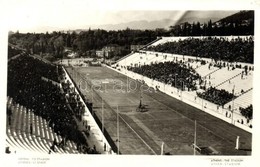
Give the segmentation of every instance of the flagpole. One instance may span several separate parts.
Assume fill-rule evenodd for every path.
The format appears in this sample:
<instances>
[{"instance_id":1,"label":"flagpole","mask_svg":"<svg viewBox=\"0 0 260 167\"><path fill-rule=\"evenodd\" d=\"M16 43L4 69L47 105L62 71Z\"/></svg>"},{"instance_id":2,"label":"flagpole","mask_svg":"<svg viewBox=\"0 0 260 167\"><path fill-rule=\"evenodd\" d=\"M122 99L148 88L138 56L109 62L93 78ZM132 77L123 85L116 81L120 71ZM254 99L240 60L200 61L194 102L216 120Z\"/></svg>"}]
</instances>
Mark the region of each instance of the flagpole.
<instances>
[{"instance_id":1,"label":"flagpole","mask_svg":"<svg viewBox=\"0 0 260 167\"><path fill-rule=\"evenodd\" d=\"M102 141L103 141L104 135L104 122L103 109L103 97L102 99L102 133L103 133L102 137Z\"/></svg>"},{"instance_id":2,"label":"flagpole","mask_svg":"<svg viewBox=\"0 0 260 167\"><path fill-rule=\"evenodd\" d=\"M195 121L195 125L194 138L194 155L196 155L196 146L197 148L196 139L196 119Z\"/></svg>"},{"instance_id":3,"label":"flagpole","mask_svg":"<svg viewBox=\"0 0 260 167\"><path fill-rule=\"evenodd\" d=\"M93 89L91 85L90 90L91 88L91 96L92 100L91 98L92 102L91 100L92 104L92 116L93 114L93 104L94 106L93 97Z\"/></svg>"},{"instance_id":4,"label":"flagpole","mask_svg":"<svg viewBox=\"0 0 260 167\"><path fill-rule=\"evenodd\" d=\"M233 87L232 94L233 92L232 105L232 113L231 124L233 124L233 120L234 110L234 97L235 85Z\"/></svg>"},{"instance_id":5,"label":"flagpole","mask_svg":"<svg viewBox=\"0 0 260 167\"><path fill-rule=\"evenodd\" d=\"M118 148L117 152L118 150L118 156L119 154L120 147L119 142L119 115L118 104L117 107L117 144Z\"/></svg>"}]
</instances>

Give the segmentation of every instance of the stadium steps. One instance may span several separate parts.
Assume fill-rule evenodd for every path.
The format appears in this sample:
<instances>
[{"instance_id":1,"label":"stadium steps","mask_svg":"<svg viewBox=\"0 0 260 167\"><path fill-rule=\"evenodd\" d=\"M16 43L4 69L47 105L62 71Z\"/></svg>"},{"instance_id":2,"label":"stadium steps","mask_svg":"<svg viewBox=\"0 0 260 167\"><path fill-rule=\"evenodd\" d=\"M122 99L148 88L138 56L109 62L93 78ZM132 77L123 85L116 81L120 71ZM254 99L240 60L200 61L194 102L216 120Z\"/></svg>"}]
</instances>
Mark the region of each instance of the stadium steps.
<instances>
[{"instance_id":1,"label":"stadium steps","mask_svg":"<svg viewBox=\"0 0 260 167\"><path fill-rule=\"evenodd\" d=\"M20 133L18 132L13 131L12 136L14 140L14 142L16 142L18 147L24 150L25 150L29 149L25 146L23 139L22 141L22 137Z\"/></svg>"},{"instance_id":2,"label":"stadium steps","mask_svg":"<svg viewBox=\"0 0 260 167\"><path fill-rule=\"evenodd\" d=\"M151 63L155 64L153 63L158 63L162 61L164 59L162 55L159 56L159 54L156 58L156 55L152 55L155 56L147 62L146 61L147 65L153 64Z\"/></svg>"},{"instance_id":3,"label":"stadium steps","mask_svg":"<svg viewBox=\"0 0 260 167\"><path fill-rule=\"evenodd\" d=\"M228 68L222 68L218 70L217 70L208 77L204 78L205 80L203 81L207 82L207 88L213 86L211 87L216 87L214 86L218 85L224 81L225 81L242 72L240 69L234 70L228 70Z\"/></svg>"},{"instance_id":4,"label":"stadium steps","mask_svg":"<svg viewBox=\"0 0 260 167\"><path fill-rule=\"evenodd\" d=\"M243 93L242 90L245 92L245 90L248 90L253 87L253 73L250 73L252 74L243 77L243 79L240 77L236 77L223 84L218 87L220 89L224 89L229 92L231 93L233 92L232 90L234 89L234 92L236 96L238 96L242 94Z\"/></svg>"},{"instance_id":5,"label":"stadium steps","mask_svg":"<svg viewBox=\"0 0 260 167\"><path fill-rule=\"evenodd\" d=\"M234 78L239 76L239 74L240 76L242 72L238 74L237 74L234 76L222 82L215 86L216 88L231 80L234 79Z\"/></svg>"},{"instance_id":6,"label":"stadium steps","mask_svg":"<svg viewBox=\"0 0 260 167\"><path fill-rule=\"evenodd\" d=\"M28 139L26 134L27 132L27 128L28 114L27 108L24 107L23 114L24 112L23 121L22 132L20 132L21 135L24 141L24 143L28 146L30 151L38 151L33 147L32 147Z\"/></svg>"},{"instance_id":7,"label":"stadium steps","mask_svg":"<svg viewBox=\"0 0 260 167\"><path fill-rule=\"evenodd\" d=\"M46 130L47 134L48 135L50 140L53 141L54 141L54 138L51 127L50 128L47 122L48 121L45 121Z\"/></svg>"},{"instance_id":8,"label":"stadium steps","mask_svg":"<svg viewBox=\"0 0 260 167\"><path fill-rule=\"evenodd\" d=\"M43 150L48 151L49 149L43 142L44 138L43 137L43 132L41 127L40 129L40 124L39 120L40 122L39 116L35 115L35 128L37 129L36 138L40 146Z\"/></svg>"},{"instance_id":9,"label":"stadium steps","mask_svg":"<svg viewBox=\"0 0 260 167\"><path fill-rule=\"evenodd\" d=\"M47 121L44 119L40 117L40 126L42 130L42 138L46 139L44 140L43 141L43 142L47 149L49 150L51 146L53 141L50 134L48 133L50 133L49 130L50 127L47 125Z\"/></svg>"},{"instance_id":10,"label":"stadium steps","mask_svg":"<svg viewBox=\"0 0 260 167\"><path fill-rule=\"evenodd\" d=\"M76 145L73 141L69 140L68 139L67 143L73 154L74 153L78 153Z\"/></svg>"},{"instance_id":11,"label":"stadium steps","mask_svg":"<svg viewBox=\"0 0 260 167\"><path fill-rule=\"evenodd\" d=\"M20 141L23 145L23 146L25 149L26 150L31 150L31 147L27 142L25 138L27 137L24 137L24 135L20 130L17 134Z\"/></svg>"},{"instance_id":12,"label":"stadium steps","mask_svg":"<svg viewBox=\"0 0 260 167\"><path fill-rule=\"evenodd\" d=\"M32 139L30 135L30 125L31 117L31 113L29 110L27 114L27 119L26 130L25 134L28 140L28 141L33 148L38 151L38 149L34 144L33 142L32 144Z\"/></svg>"},{"instance_id":13,"label":"stadium steps","mask_svg":"<svg viewBox=\"0 0 260 167\"><path fill-rule=\"evenodd\" d=\"M27 135L28 131L28 125L29 115L28 110L26 107L24 113L25 113L25 117L23 117L23 122L24 122L22 134L24 139L28 146L29 144L30 148L34 151L36 151L38 150L31 145Z\"/></svg>"},{"instance_id":14,"label":"stadium steps","mask_svg":"<svg viewBox=\"0 0 260 167\"><path fill-rule=\"evenodd\" d=\"M35 135L28 134L30 140L32 144L38 151L39 152L46 153L46 149L45 151L39 144Z\"/></svg>"},{"instance_id":15,"label":"stadium steps","mask_svg":"<svg viewBox=\"0 0 260 167\"><path fill-rule=\"evenodd\" d=\"M123 60L129 57L135 53L136 52L131 52L131 53L123 57L116 61L118 62L115 63L118 63Z\"/></svg>"},{"instance_id":16,"label":"stadium steps","mask_svg":"<svg viewBox=\"0 0 260 167\"><path fill-rule=\"evenodd\" d=\"M218 71L219 70L221 69L219 68L217 69L216 69L212 71L201 78L205 78L210 75Z\"/></svg>"},{"instance_id":17,"label":"stadium steps","mask_svg":"<svg viewBox=\"0 0 260 167\"><path fill-rule=\"evenodd\" d=\"M8 143L12 144L10 145L16 148L20 148L20 146L15 140L12 135L11 129L9 128L8 127L6 134L7 132L7 136L6 141L7 139Z\"/></svg>"},{"instance_id":18,"label":"stadium steps","mask_svg":"<svg viewBox=\"0 0 260 167\"><path fill-rule=\"evenodd\" d=\"M138 55L134 57L132 55L132 58L130 62L134 65L136 64L140 65L138 64L142 65L140 64L141 62L139 61L143 59L140 58L143 57L143 54L139 53L135 53Z\"/></svg>"},{"instance_id":19,"label":"stadium steps","mask_svg":"<svg viewBox=\"0 0 260 167\"><path fill-rule=\"evenodd\" d=\"M148 65L152 62L155 57L156 59L155 55L146 54L142 54L139 56L143 58L141 59L137 62L133 63L134 64L139 63L137 64L144 65Z\"/></svg>"},{"instance_id":20,"label":"stadium steps","mask_svg":"<svg viewBox=\"0 0 260 167\"><path fill-rule=\"evenodd\" d=\"M13 143L9 137L7 137L6 140L7 146L14 148L16 147Z\"/></svg>"},{"instance_id":21,"label":"stadium steps","mask_svg":"<svg viewBox=\"0 0 260 167\"><path fill-rule=\"evenodd\" d=\"M10 108L13 114L12 115L11 125L7 127L7 132L6 130L7 137L14 147L20 148L20 145L18 144L13 136L14 132L14 129L17 121L16 116L19 114L16 112L15 111L16 106L10 106Z\"/></svg>"},{"instance_id":22,"label":"stadium steps","mask_svg":"<svg viewBox=\"0 0 260 167\"><path fill-rule=\"evenodd\" d=\"M45 139L51 141L53 141L52 135L51 137L49 130L50 132L49 128L50 128L48 125L47 121L44 119L42 119L43 128L45 135Z\"/></svg>"},{"instance_id":23,"label":"stadium steps","mask_svg":"<svg viewBox=\"0 0 260 167\"><path fill-rule=\"evenodd\" d=\"M20 124L21 114L20 109L20 105L16 105L18 106L14 109L15 115L15 120L14 129L18 129L19 131L20 127L19 128Z\"/></svg>"},{"instance_id":24,"label":"stadium steps","mask_svg":"<svg viewBox=\"0 0 260 167\"><path fill-rule=\"evenodd\" d=\"M138 64L142 65L146 65L148 60L152 58L148 55L140 53L140 57L138 61ZM136 63L137 63L137 62L136 61ZM135 64L135 63L134 62L134 64Z\"/></svg>"},{"instance_id":25,"label":"stadium steps","mask_svg":"<svg viewBox=\"0 0 260 167\"><path fill-rule=\"evenodd\" d=\"M52 145L53 139L51 137L49 130L50 127L48 125L46 120L45 119L41 119L41 126L43 130L44 136L45 138L44 143L49 150L51 146Z\"/></svg>"},{"instance_id":26,"label":"stadium steps","mask_svg":"<svg viewBox=\"0 0 260 167\"><path fill-rule=\"evenodd\" d=\"M118 62L118 65L121 66L130 66L132 63L134 65L140 58L140 53L132 53L134 54L130 54L132 55Z\"/></svg>"},{"instance_id":27,"label":"stadium steps","mask_svg":"<svg viewBox=\"0 0 260 167\"><path fill-rule=\"evenodd\" d=\"M237 98L247 93L252 90L254 89L252 88L249 89L245 91L237 97Z\"/></svg>"},{"instance_id":28,"label":"stadium steps","mask_svg":"<svg viewBox=\"0 0 260 167\"><path fill-rule=\"evenodd\" d=\"M20 111L21 109L19 104L13 107L13 119L14 119L12 128L11 129L11 135L13 139L13 142L17 144L15 145L19 147L17 148L26 149L22 142L20 140L19 132L18 132L20 129L21 128L17 126L20 126L20 121L19 121L21 118L21 113Z\"/></svg>"},{"instance_id":29,"label":"stadium steps","mask_svg":"<svg viewBox=\"0 0 260 167\"><path fill-rule=\"evenodd\" d=\"M218 69L220 68L212 67L212 68L210 71L208 68L209 63L206 64L202 65L197 68L196 69L195 71L203 78L208 75L208 74L213 72L217 70Z\"/></svg>"},{"instance_id":30,"label":"stadium steps","mask_svg":"<svg viewBox=\"0 0 260 167\"><path fill-rule=\"evenodd\" d=\"M29 112L30 116L30 118L28 122L28 125L29 133L27 133L27 135L29 139L29 140L34 147L35 148L40 152L46 153L46 150L40 145L38 140L37 139L37 132L35 128L36 124L35 123L35 116L33 112L31 112L33 111ZM31 135L30 129L31 123L32 125L32 133Z\"/></svg>"},{"instance_id":31,"label":"stadium steps","mask_svg":"<svg viewBox=\"0 0 260 167\"><path fill-rule=\"evenodd\" d=\"M10 108L12 105L13 99L12 98L8 96L7 99L7 108Z\"/></svg>"},{"instance_id":32,"label":"stadium steps","mask_svg":"<svg viewBox=\"0 0 260 167\"><path fill-rule=\"evenodd\" d=\"M16 142L12 135L5 135L7 136L6 139L6 146L10 148L12 152L19 152L19 150L23 150L21 146Z\"/></svg>"},{"instance_id":33,"label":"stadium steps","mask_svg":"<svg viewBox=\"0 0 260 167\"><path fill-rule=\"evenodd\" d=\"M31 142L30 142L27 134L26 133L22 133L22 138L23 136L24 140L29 147L30 152L31 151L35 151L38 152L38 149L33 146L32 144L31 146Z\"/></svg>"},{"instance_id":34,"label":"stadium steps","mask_svg":"<svg viewBox=\"0 0 260 167\"><path fill-rule=\"evenodd\" d=\"M161 38L157 38L154 42L149 44L149 45L154 46L155 46L166 43L167 42L171 41L171 37L159 37Z\"/></svg>"},{"instance_id":35,"label":"stadium steps","mask_svg":"<svg viewBox=\"0 0 260 167\"><path fill-rule=\"evenodd\" d=\"M42 139L41 141L43 146L44 146L47 151L49 150L51 145L48 145L50 144L46 141L48 140L45 134L45 132L46 134L45 129L42 122L43 122L43 118L38 116L37 119L38 117L38 126L40 130L40 137L38 137L39 140Z\"/></svg>"},{"instance_id":36,"label":"stadium steps","mask_svg":"<svg viewBox=\"0 0 260 167\"><path fill-rule=\"evenodd\" d=\"M245 108L249 106L251 103L252 105L252 92L253 88L250 88L250 89L246 91L242 94L234 99L234 108L236 110L240 107ZM224 105L226 106L223 107L228 108L230 104L231 107L233 104L232 104L233 102L232 101L230 102Z\"/></svg>"},{"instance_id":37,"label":"stadium steps","mask_svg":"<svg viewBox=\"0 0 260 167\"><path fill-rule=\"evenodd\" d=\"M49 146L51 146L55 138L58 144L62 139L61 140L61 136L57 135L50 127L47 127L46 130L48 134L49 135L51 140L48 141L50 141ZM57 153L61 154L68 153L63 150L61 149L63 148L55 147L56 151L55 153Z\"/></svg>"},{"instance_id":38,"label":"stadium steps","mask_svg":"<svg viewBox=\"0 0 260 167\"><path fill-rule=\"evenodd\" d=\"M31 111L25 107L21 105L17 104L12 106L12 98L7 97L7 107L11 109L12 113L13 113L11 126L7 126L6 131L6 139L7 145L11 147L14 150L19 150L34 152L44 153L48 153L53 140L52 140L51 136L54 136L59 143L62 139L62 137L58 135L54 132L53 133L51 129L48 125L47 121L41 117L36 115ZM56 147L57 154L72 153L77 153L75 143L68 141L68 146L66 150ZM33 126L33 134L30 133L30 127L31 123Z\"/></svg>"},{"instance_id":39,"label":"stadium steps","mask_svg":"<svg viewBox=\"0 0 260 167\"><path fill-rule=\"evenodd\" d=\"M38 140L37 139L37 129L35 127L36 125L35 120L35 116L33 112L30 112L30 118L28 124L29 133L27 133L32 144L36 148L41 152L45 152L44 153L46 152L40 144ZM31 132L30 127L32 124L32 134L31 134L30 130Z\"/></svg>"},{"instance_id":40,"label":"stadium steps","mask_svg":"<svg viewBox=\"0 0 260 167\"><path fill-rule=\"evenodd\" d=\"M157 38L157 39L147 44L141 48L138 50L140 50L147 47L148 46L160 40L161 40L161 38ZM123 57L118 60L117 60L116 64L120 62L120 61L125 59L130 56L134 54L136 52L131 52L131 53Z\"/></svg>"},{"instance_id":41,"label":"stadium steps","mask_svg":"<svg viewBox=\"0 0 260 167\"><path fill-rule=\"evenodd\" d=\"M201 63L199 65L197 61L195 68L194 69L196 70L202 66Z\"/></svg>"},{"instance_id":42,"label":"stadium steps","mask_svg":"<svg viewBox=\"0 0 260 167\"><path fill-rule=\"evenodd\" d=\"M190 67L196 71L196 69L200 68L201 64L199 61L195 61L191 62L189 61L185 61L185 63L187 66L187 68L189 63Z\"/></svg>"}]
</instances>

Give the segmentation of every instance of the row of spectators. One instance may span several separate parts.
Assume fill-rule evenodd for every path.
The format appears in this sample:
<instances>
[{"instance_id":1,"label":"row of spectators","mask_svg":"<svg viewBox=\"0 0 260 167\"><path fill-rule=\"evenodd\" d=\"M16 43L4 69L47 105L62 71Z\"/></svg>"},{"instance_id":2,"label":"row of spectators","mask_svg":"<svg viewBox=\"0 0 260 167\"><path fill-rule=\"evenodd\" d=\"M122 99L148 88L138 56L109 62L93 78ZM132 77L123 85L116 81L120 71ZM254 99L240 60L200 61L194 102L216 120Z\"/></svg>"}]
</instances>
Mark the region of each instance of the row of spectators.
<instances>
[{"instance_id":1,"label":"row of spectators","mask_svg":"<svg viewBox=\"0 0 260 167\"><path fill-rule=\"evenodd\" d=\"M79 93L78 95L75 91L75 88L70 87L71 83L68 81L66 82L62 82L62 86L69 103L71 108L72 108L73 111L77 118L77 119L81 121L81 116L84 112L85 108L84 110L84 105L80 100Z\"/></svg>"},{"instance_id":2,"label":"row of spectators","mask_svg":"<svg viewBox=\"0 0 260 167\"><path fill-rule=\"evenodd\" d=\"M207 91L200 93L202 92L197 92L198 97L202 98L211 102L218 105L222 106L233 99L234 98L236 97L231 93L230 93L223 89L219 90L213 87L211 87L206 90Z\"/></svg>"},{"instance_id":3,"label":"row of spectators","mask_svg":"<svg viewBox=\"0 0 260 167\"><path fill-rule=\"evenodd\" d=\"M246 119L251 120L253 117L253 108L252 104L247 107L245 108L240 107L239 110L240 112Z\"/></svg>"},{"instance_id":4,"label":"row of spectators","mask_svg":"<svg viewBox=\"0 0 260 167\"><path fill-rule=\"evenodd\" d=\"M92 103L88 103L84 96L83 96L80 91L78 95L76 92L76 88L72 86L72 82L71 84L68 79L66 82L66 78L65 73L60 67L59 74L61 78L61 84L66 98L69 106L73 112L73 113L79 121L83 121L82 119L82 115L83 115L85 111L85 107L83 103L80 99L80 95L83 97L83 101L85 101L88 108L89 108L90 112L92 112ZM93 148L87 147L86 145L78 144L77 147L80 152L91 154L100 154L100 152L96 150L95 144ZM89 134L90 126L86 123L88 122L83 122L84 128L83 126L82 131L88 138Z\"/></svg>"},{"instance_id":5,"label":"row of spectators","mask_svg":"<svg viewBox=\"0 0 260 167\"><path fill-rule=\"evenodd\" d=\"M236 38L229 40L223 37L213 37L197 38L193 38L191 37L186 39L172 42L169 42L155 46L151 46L147 48L147 50L159 52L169 53L182 55L199 56L197 57L211 58L217 60L221 60L231 62L240 62L253 63L254 59L253 52L254 54L254 41L252 37L242 38Z\"/></svg>"},{"instance_id":6,"label":"row of spectators","mask_svg":"<svg viewBox=\"0 0 260 167\"><path fill-rule=\"evenodd\" d=\"M189 92L191 90L196 90L196 81L201 80L201 77L197 74L193 68L183 63L171 62L159 62L161 63L150 64L152 65L147 65L132 67L128 66L127 69L147 77L170 85L183 90L187 88Z\"/></svg>"},{"instance_id":7,"label":"row of spectators","mask_svg":"<svg viewBox=\"0 0 260 167\"><path fill-rule=\"evenodd\" d=\"M36 114L42 117L48 121L49 125L57 134L61 135L64 140L70 140L76 143L81 146L88 147L87 142L81 131L79 131L76 121L73 116L73 112L66 102L65 94L59 86L55 85L50 81L43 80L42 78L43 76L48 79L53 80L59 82L59 77L58 73L62 70L56 66L42 62L43 61L24 55L13 60L8 62L8 76L7 95L13 98L14 101L30 109Z\"/></svg>"}]
</instances>

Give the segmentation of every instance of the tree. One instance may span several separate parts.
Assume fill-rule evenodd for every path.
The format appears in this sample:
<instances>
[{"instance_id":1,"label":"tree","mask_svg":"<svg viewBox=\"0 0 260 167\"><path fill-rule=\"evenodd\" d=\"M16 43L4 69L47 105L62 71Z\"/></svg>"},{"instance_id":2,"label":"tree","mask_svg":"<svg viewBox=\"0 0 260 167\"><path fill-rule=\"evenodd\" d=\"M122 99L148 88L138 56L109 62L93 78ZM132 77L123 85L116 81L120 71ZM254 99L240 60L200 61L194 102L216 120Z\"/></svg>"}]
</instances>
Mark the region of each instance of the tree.
<instances>
[{"instance_id":1,"label":"tree","mask_svg":"<svg viewBox=\"0 0 260 167\"><path fill-rule=\"evenodd\" d=\"M208 30L207 32L209 33L206 35L210 36L214 35L212 33L212 22L210 18L210 21L208 23L208 28L207 26Z\"/></svg>"}]
</instances>

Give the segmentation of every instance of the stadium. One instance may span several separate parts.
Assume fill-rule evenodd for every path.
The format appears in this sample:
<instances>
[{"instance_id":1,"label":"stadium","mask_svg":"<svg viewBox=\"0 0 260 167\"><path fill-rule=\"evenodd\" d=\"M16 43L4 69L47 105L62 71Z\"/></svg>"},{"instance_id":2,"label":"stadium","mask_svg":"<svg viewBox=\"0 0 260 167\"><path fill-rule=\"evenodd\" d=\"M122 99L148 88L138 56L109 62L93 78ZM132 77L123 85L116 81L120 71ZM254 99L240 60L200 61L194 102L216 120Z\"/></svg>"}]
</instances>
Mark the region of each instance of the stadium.
<instances>
[{"instance_id":1,"label":"stadium","mask_svg":"<svg viewBox=\"0 0 260 167\"><path fill-rule=\"evenodd\" d=\"M148 155L251 155L252 149L253 106L254 50L254 34L250 33L246 27L250 25L251 18L241 23L243 28L234 23L234 28L247 33L232 35L227 34L221 35L208 34L200 35L194 27L189 31L194 33L187 36L158 36L154 39L145 43L139 48L113 61L109 57L98 60L66 58L62 56L58 60L50 61L41 54L52 49L58 56L64 52L59 41L66 41L67 46L75 47L68 42L72 36L65 38L63 34L56 33L50 48L42 49L47 45L43 41L44 37L39 36L32 48L30 44L21 46L21 34L14 34L16 42L9 36L8 51L8 68L6 114L6 145L5 152L9 154L37 153L48 154L73 154ZM240 15L246 15L248 12L240 12ZM104 54L111 52L104 49ZM219 26L221 21L214 23ZM208 33L213 33L207 28ZM219 29L215 28L215 33Z\"/></svg>"}]
</instances>

